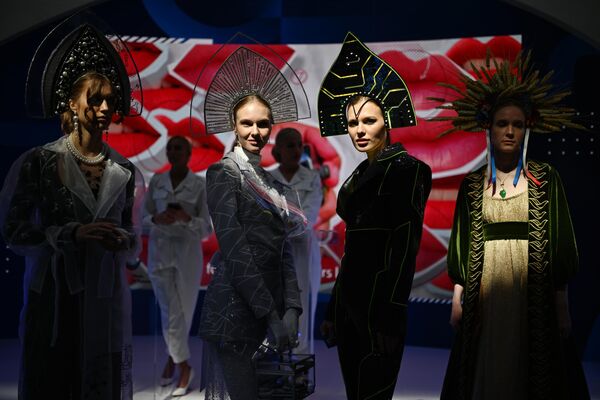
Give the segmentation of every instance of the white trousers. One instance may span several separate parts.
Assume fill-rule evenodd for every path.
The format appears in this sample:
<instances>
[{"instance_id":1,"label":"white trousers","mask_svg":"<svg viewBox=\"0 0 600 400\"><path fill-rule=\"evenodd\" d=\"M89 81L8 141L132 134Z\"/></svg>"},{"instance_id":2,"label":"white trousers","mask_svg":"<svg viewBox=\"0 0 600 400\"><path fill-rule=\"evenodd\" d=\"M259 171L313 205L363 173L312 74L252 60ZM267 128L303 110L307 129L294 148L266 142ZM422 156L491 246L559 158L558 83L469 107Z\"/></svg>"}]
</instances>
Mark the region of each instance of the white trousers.
<instances>
[{"instance_id":1,"label":"white trousers","mask_svg":"<svg viewBox=\"0 0 600 400\"><path fill-rule=\"evenodd\" d=\"M176 364L188 360L191 356L189 348L189 332L191 327L199 289L199 281L191 279L183 279L178 268L165 268L151 271L149 275L152 283L155 295L159 304L161 315L162 333L167 348L167 352Z\"/></svg>"},{"instance_id":2,"label":"white trousers","mask_svg":"<svg viewBox=\"0 0 600 400\"><path fill-rule=\"evenodd\" d=\"M315 315L317 303L317 299L321 281L321 257L319 245L316 236L312 230L308 230L307 232L291 240L293 252L295 268L299 287L301 291L301 303L303 311L299 319L299 346L293 351L297 354L310 354L314 353L314 340L313 336Z\"/></svg>"}]
</instances>

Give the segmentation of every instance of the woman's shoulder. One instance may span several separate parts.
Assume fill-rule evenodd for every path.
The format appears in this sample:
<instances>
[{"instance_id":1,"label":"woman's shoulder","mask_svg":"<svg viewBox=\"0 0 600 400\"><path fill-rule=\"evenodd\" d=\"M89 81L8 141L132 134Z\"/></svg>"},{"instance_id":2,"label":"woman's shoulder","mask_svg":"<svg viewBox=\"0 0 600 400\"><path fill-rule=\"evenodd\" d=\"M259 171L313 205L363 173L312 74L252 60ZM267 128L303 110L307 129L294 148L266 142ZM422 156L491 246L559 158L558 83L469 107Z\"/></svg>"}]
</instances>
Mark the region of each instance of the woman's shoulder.
<instances>
[{"instance_id":1,"label":"woman's shoulder","mask_svg":"<svg viewBox=\"0 0 600 400\"><path fill-rule=\"evenodd\" d=\"M44 165L48 165L48 163L54 160L55 162L58 152L54 149L48 147L48 144L40 146L38 146L30 149L23 153L15 162L15 164L26 165L30 166L36 164L41 167Z\"/></svg>"},{"instance_id":2,"label":"woman's shoulder","mask_svg":"<svg viewBox=\"0 0 600 400\"><path fill-rule=\"evenodd\" d=\"M534 160L529 160L527 165L528 169L528 173L539 182L548 181L553 181L560 180L560 175L555 167L547 162L543 162Z\"/></svg>"},{"instance_id":3,"label":"woman's shoulder","mask_svg":"<svg viewBox=\"0 0 600 400\"><path fill-rule=\"evenodd\" d=\"M463 182L466 180L476 180L481 178L486 175L485 174L487 169L487 164L486 164L466 174L464 178L463 177Z\"/></svg>"},{"instance_id":4,"label":"woman's shoulder","mask_svg":"<svg viewBox=\"0 0 600 400\"><path fill-rule=\"evenodd\" d=\"M221 159L221 160L209 166L206 173L206 178L207 184L218 181L227 180L236 182L241 180L241 172L239 167L235 161L226 155Z\"/></svg>"},{"instance_id":5,"label":"woman's shoulder","mask_svg":"<svg viewBox=\"0 0 600 400\"><path fill-rule=\"evenodd\" d=\"M408 170L417 172L418 170L420 174L431 175L431 170L430 166L421 160L414 156L410 154L404 150L396 153L390 158L391 164L391 169L398 171L406 171Z\"/></svg>"},{"instance_id":6,"label":"woman's shoulder","mask_svg":"<svg viewBox=\"0 0 600 400\"><path fill-rule=\"evenodd\" d=\"M203 176L199 175L190 169L188 175L189 173L189 177L193 182L198 183L205 182L205 178Z\"/></svg>"},{"instance_id":7,"label":"woman's shoulder","mask_svg":"<svg viewBox=\"0 0 600 400\"><path fill-rule=\"evenodd\" d=\"M190 169L186 178L190 183L191 187L195 188L196 189L204 190L206 185L206 178L197 174L191 170Z\"/></svg>"},{"instance_id":8,"label":"woman's shoulder","mask_svg":"<svg viewBox=\"0 0 600 400\"><path fill-rule=\"evenodd\" d=\"M149 182L149 186L152 186L163 185L163 181L165 180L168 175L168 171L166 172L162 172L153 174Z\"/></svg>"},{"instance_id":9,"label":"woman's shoulder","mask_svg":"<svg viewBox=\"0 0 600 400\"><path fill-rule=\"evenodd\" d=\"M49 158L57 154L54 151L47 149L43 146L38 146L28 150L22 154L19 158L22 158L26 160L44 160Z\"/></svg>"},{"instance_id":10,"label":"woman's shoulder","mask_svg":"<svg viewBox=\"0 0 600 400\"><path fill-rule=\"evenodd\" d=\"M320 178L319 172L316 170L308 168L303 165L300 165L298 171L296 172L300 174L301 179L311 181L317 178L318 177Z\"/></svg>"},{"instance_id":11,"label":"woman's shoulder","mask_svg":"<svg viewBox=\"0 0 600 400\"><path fill-rule=\"evenodd\" d=\"M112 161L119 164L128 169L133 170L133 163L128 159L122 155L116 150L107 144L108 152L108 158Z\"/></svg>"},{"instance_id":12,"label":"woman's shoulder","mask_svg":"<svg viewBox=\"0 0 600 400\"><path fill-rule=\"evenodd\" d=\"M219 172L225 170L232 170L236 169L240 170L237 168L237 164L227 153L222 159L212 164L208 167L207 172Z\"/></svg>"},{"instance_id":13,"label":"woman's shoulder","mask_svg":"<svg viewBox=\"0 0 600 400\"><path fill-rule=\"evenodd\" d=\"M44 150L42 146L38 146L27 150L20 155L11 165L8 172L5 177L4 188L15 186L18 178L21 174L25 177L31 176L32 174L40 173L40 170L43 164L45 164L52 153Z\"/></svg>"},{"instance_id":14,"label":"woman's shoulder","mask_svg":"<svg viewBox=\"0 0 600 400\"><path fill-rule=\"evenodd\" d=\"M528 160L527 164L528 170L532 171L541 170L547 171L551 171L555 172L556 168L552 165L550 163L537 160Z\"/></svg>"},{"instance_id":15,"label":"woman's shoulder","mask_svg":"<svg viewBox=\"0 0 600 400\"><path fill-rule=\"evenodd\" d=\"M44 159L46 159L54 157L58 154L65 153L67 152L67 147L65 143L67 136L64 135L59 138L51 142L46 143L40 146L34 148L30 150L31 157L38 157Z\"/></svg>"},{"instance_id":16,"label":"woman's shoulder","mask_svg":"<svg viewBox=\"0 0 600 400\"><path fill-rule=\"evenodd\" d=\"M463 178L460 184L460 188L463 192L473 185L481 183L485 178L487 168L487 164L486 164L466 174Z\"/></svg>"},{"instance_id":17,"label":"woman's shoulder","mask_svg":"<svg viewBox=\"0 0 600 400\"><path fill-rule=\"evenodd\" d=\"M397 142L389 145L385 147L379 155L377 159L380 162L386 163L387 162L391 163L393 167L406 167L415 166L419 164L425 164L415 157L408 153L406 149L402 144Z\"/></svg>"}]
</instances>

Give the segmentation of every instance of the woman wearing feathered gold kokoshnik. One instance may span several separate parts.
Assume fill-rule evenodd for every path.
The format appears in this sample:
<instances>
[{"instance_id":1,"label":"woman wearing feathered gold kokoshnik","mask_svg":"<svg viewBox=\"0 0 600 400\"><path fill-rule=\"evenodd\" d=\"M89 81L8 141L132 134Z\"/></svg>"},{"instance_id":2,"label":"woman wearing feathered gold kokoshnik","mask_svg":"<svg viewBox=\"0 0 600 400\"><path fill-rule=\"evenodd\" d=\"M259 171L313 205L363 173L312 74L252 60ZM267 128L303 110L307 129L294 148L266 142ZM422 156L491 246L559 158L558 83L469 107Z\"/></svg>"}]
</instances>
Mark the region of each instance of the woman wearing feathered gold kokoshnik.
<instances>
[{"instance_id":1,"label":"woman wearing feathered gold kokoshnik","mask_svg":"<svg viewBox=\"0 0 600 400\"><path fill-rule=\"evenodd\" d=\"M558 172L549 164L526 160L527 144L530 130L546 133L561 130L563 126L576 126L570 122L571 110L556 105L568 92L560 92L550 95L549 74L540 79L538 71L531 69L528 56L519 56L514 62L488 62L480 68L473 67L478 79L464 78L465 90L452 87L462 97L440 107L457 111L457 116L436 118L453 121L452 130L487 131L488 145L488 165L467 175L460 186L452 231L448 249L448 273L455 284L450 322L457 332L444 383L441 399L576 399L589 398L583 373L570 343L570 321L567 298L567 283L578 267L577 249L565 194Z\"/></svg>"}]
</instances>

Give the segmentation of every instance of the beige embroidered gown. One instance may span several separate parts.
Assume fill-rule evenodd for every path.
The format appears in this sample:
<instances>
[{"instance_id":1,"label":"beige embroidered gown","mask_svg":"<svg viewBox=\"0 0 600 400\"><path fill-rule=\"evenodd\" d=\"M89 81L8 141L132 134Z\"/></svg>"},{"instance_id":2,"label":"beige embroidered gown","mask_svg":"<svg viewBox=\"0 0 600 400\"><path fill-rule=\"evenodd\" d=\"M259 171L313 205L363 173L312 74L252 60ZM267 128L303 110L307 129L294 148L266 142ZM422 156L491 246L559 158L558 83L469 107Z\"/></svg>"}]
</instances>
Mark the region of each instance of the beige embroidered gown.
<instances>
[{"instance_id":1,"label":"beige embroidered gown","mask_svg":"<svg viewBox=\"0 0 600 400\"><path fill-rule=\"evenodd\" d=\"M474 385L473 399L508 399L515 400L527 398L527 369L528 363L527 334L527 290L528 240L489 240L484 243L484 263L481 281L480 300L481 326ZM524 222L528 220L528 195L526 191L504 199L490 197L489 193L483 193L483 216L486 223L517 221Z\"/></svg>"}]
</instances>

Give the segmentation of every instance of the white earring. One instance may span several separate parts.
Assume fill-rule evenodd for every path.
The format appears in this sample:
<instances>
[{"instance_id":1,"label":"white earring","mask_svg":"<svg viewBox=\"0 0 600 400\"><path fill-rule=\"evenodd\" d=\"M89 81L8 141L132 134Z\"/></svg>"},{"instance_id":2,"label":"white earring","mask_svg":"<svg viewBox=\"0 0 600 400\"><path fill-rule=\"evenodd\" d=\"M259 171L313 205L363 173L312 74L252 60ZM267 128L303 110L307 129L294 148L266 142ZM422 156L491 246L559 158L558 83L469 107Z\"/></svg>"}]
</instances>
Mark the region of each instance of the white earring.
<instances>
[{"instance_id":1,"label":"white earring","mask_svg":"<svg viewBox=\"0 0 600 400\"><path fill-rule=\"evenodd\" d=\"M79 134L79 120L77 115L74 111L73 115L73 119L72 117L74 132L78 134Z\"/></svg>"}]
</instances>

